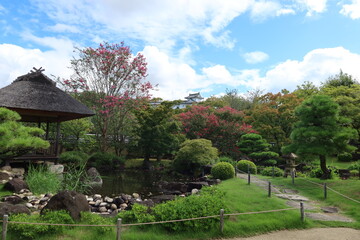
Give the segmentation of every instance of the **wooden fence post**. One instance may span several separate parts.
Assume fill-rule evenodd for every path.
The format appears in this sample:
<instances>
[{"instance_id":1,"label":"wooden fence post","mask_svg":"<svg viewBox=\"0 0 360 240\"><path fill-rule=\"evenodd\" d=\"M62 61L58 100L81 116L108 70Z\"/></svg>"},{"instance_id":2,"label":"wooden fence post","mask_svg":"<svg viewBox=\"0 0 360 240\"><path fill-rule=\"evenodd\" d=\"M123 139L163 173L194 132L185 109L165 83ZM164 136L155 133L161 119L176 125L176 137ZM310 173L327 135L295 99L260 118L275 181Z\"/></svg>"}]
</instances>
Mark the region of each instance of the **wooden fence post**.
<instances>
[{"instance_id":1,"label":"wooden fence post","mask_svg":"<svg viewBox=\"0 0 360 240\"><path fill-rule=\"evenodd\" d=\"M250 186L250 180L251 182L250 178L251 180L250 166L248 163L248 183Z\"/></svg>"},{"instance_id":2,"label":"wooden fence post","mask_svg":"<svg viewBox=\"0 0 360 240\"><path fill-rule=\"evenodd\" d=\"M224 223L224 209L220 209L220 232L223 233Z\"/></svg>"},{"instance_id":3,"label":"wooden fence post","mask_svg":"<svg viewBox=\"0 0 360 240\"><path fill-rule=\"evenodd\" d=\"M301 220L303 223L305 220L304 205L304 203L302 202L300 202L300 206Z\"/></svg>"},{"instance_id":4,"label":"wooden fence post","mask_svg":"<svg viewBox=\"0 0 360 240\"><path fill-rule=\"evenodd\" d=\"M7 231L8 219L8 215L4 215L3 218L2 233L2 240L6 240Z\"/></svg>"},{"instance_id":5,"label":"wooden fence post","mask_svg":"<svg viewBox=\"0 0 360 240\"><path fill-rule=\"evenodd\" d=\"M120 240L121 238L121 228L122 220L123 219L119 218L117 220L117 228L116 226L117 231L116 240Z\"/></svg>"},{"instance_id":6,"label":"wooden fence post","mask_svg":"<svg viewBox=\"0 0 360 240\"><path fill-rule=\"evenodd\" d=\"M327 187L325 182L324 185L324 199L327 199Z\"/></svg>"},{"instance_id":7,"label":"wooden fence post","mask_svg":"<svg viewBox=\"0 0 360 240\"><path fill-rule=\"evenodd\" d=\"M268 197L271 197L271 183L269 180L268 185Z\"/></svg>"}]
</instances>

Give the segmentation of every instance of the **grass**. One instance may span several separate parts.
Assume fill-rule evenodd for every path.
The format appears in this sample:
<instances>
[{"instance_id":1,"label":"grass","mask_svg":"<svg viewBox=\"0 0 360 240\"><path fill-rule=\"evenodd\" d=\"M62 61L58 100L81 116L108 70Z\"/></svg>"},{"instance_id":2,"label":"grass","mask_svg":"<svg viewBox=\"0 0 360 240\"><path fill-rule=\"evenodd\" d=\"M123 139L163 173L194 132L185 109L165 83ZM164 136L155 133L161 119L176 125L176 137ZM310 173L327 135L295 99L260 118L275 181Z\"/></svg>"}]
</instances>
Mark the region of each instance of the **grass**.
<instances>
[{"instance_id":1,"label":"grass","mask_svg":"<svg viewBox=\"0 0 360 240\"><path fill-rule=\"evenodd\" d=\"M156 225L145 228L131 227L123 230L122 235L122 239L130 240L147 239L151 240L182 239L206 239L223 237L250 236L277 230L286 229L301 229L314 226L313 222L309 219L301 223L299 210L290 210L281 212L234 216L227 217L225 221L224 232L222 235L217 227L208 231L188 231L177 233L163 230L160 225ZM247 185L246 181L234 178L229 180L223 181L218 187L226 192L225 200L228 213L251 212L268 210L289 208L282 199L274 198L268 198L266 191L254 185ZM68 229L62 234L58 236L51 236L51 239L63 240L72 239L115 239L115 230L104 235L99 235L94 228L75 228ZM39 236L38 240L49 239L49 236Z\"/></svg>"},{"instance_id":2,"label":"grass","mask_svg":"<svg viewBox=\"0 0 360 240\"><path fill-rule=\"evenodd\" d=\"M353 163L357 161L347 162L342 162L338 161L338 158L336 157L328 157L327 160L327 165L330 166L334 166L338 168L339 169L346 169Z\"/></svg>"},{"instance_id":3,"label":"grass","mask_svg":"<svg viewBox=\"0 0 360 240\"><path fill-rule=\"evenodd\" d=\"M270 181L275 185L298 190L299 194L307 197L318 202L320 206L333 206L337 207L342 210L344 214L352 218L357 221L355 223L325 222L320 223L327 226L346 227L350 227L360 229L360 204L343 197L330 190L327 191L327 199L324 199L324 192L323 187L308 182L302 178L296 178L294 186L292 183L291 178L283 178L281 177L277 178L265 177L261 177ZM341 180L339 179L327 180L323 180L312 178L305 178L311 181L321 184L327 183L325 184L329 187L341 193L358 201L360 201L360 180L356 179Z\"/></svg>"},{"instance_id":4,"label":"grass","mask_svg":"<svg viewBox=\"0 0 360 240\"><path fill-rule=\"evenodd\" d=\"M26 181L29 187L30 191L31 191L35 194L50 193L56 193L61 187L61 181L57 175L57 174L53 173L49 171L46 165L37 165L39 166L30 165L28 172L26 176Z\"/></svg>"}]
</instances>

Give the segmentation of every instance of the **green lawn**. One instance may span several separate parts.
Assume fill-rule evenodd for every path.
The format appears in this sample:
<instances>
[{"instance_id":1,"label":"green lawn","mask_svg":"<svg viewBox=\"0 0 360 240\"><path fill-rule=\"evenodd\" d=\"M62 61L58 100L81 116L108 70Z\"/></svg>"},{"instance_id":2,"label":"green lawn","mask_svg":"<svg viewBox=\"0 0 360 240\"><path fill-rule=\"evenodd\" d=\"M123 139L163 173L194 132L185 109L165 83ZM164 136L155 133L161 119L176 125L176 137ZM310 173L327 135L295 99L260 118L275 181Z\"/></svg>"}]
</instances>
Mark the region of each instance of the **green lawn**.
<instances>
[{"instance_id":1,"label":"green lawn","mask_svg":"<svg viewBox=\"0 0 360 240\"><path fill-rule=\"evenodd\" d=\"M161 240L170 239L207 239L223 237L248 236L255 235L271 231L285 229L300 229L315 226L311 220L307 220L303 223L300 218L300 213L297 209L274 213L267 213L227 217L225 221L224 234L220 233L219 228L215 228L208 231L195 231L191 230L179 233L169 232L164 230L158 225L145 228L132 227L125 229L122 233L122 239L134 239L132 240L147 239ZM228 213L249 212L269 210L289 208L285 203L285 201L274 197L268 199L266 191L254 185L247 185L246 181L239 179L233 179L222 182L218 187L226 191L226 206ZM74 228L65 231L61 236L51 236L51 239L63 240L68 239L115 239L115 231L105 234L97 234L94 228ZM43 235L36 239L49 239L50 236Z\"/></svg>"},{"instance_id":2,"label":"green lawn","mask_svg":"<svg viewBox=\"0 0 360 240\"><path fill-rule=\"evenodd\" d=\"M341 179L327 180L323 180L312 178L296 178L294 186L292 183L291 178L286 178L280 177L276 178L266 177L261 177L270 181L275 185L298 190L300 194L318 202L322 206L334 206L340 208L344 213L346 215L352 218L357 221L354 223L345 223L323 222L321 223L330 226L334 226L341 227L339 226L351 227L355 228L360 229L360 203L355 202L341 196L329 190L327 192L327 200L324 199L324 192L323 187L313 184L305 180L306 179L317 183L322 185L326 182L327 186L341 193L358 201L360 201L360 180L356 179L340 180Z\"/></svg>"}]
</instances>

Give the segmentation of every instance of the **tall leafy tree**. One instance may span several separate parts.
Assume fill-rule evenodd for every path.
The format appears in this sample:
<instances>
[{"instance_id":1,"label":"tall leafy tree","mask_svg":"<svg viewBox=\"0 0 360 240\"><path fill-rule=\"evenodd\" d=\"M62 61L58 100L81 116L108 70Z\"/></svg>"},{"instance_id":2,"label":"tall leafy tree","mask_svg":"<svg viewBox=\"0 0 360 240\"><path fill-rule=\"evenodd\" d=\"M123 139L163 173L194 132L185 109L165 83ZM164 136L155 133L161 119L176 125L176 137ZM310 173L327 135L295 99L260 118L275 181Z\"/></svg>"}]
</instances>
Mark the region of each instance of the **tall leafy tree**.
<instances>
[{"instance_id":1,"label":"tall leafy tree","mask_svg":"<svg viewBox=\"0 0 360 240\"><path fill-rule=\"evenodd\" d=\"M47 149L51 145L46 141L38 137L44 134L44 132L42 129L35 127L29 127L25 126L18 122L21 118L19 114L15 112L5 108L0 108L0 159L5 159L13 157L22 155L30 151L35 150Z\"/></svg>"},{"instance_id":2,"label":"tall leafy tree","mask_svg":"<svg viewBox=\"0 0 360 240\"><path fill-rule=\"evenodd\" d=\"M136 114L138 125L136 131L139 138L138 141L138 145L140 149L144 155L144 167L149 167L149 161L151 156L157 156L159 161L164 154L169 154L178 149L180 144L185 138L180 132L180 126L178 122L173 118L174 114L174 110L172 108L172 103L164 102L157 106L148 106L147 108L137 112Z\"/></svg>"},{"instance_id":3,"label":"tall leafy tree","mask_svg":"<svg viewBox=\"0 0 360 240\"><path fill-rule=\"evenodd\" d=\"M93 108L97 115L93 119L96 128L101 150L105 151L110 147L109 140L112 136L112 142L124 141L126 132L125 126L129 125L132 121L133 114L131 110L138 107L142 102L142 100L149 97L149 91L152 87L150 83L145 81L147 74L147 64L143 55L139 54L135 56L132 54L130 48L123 43L115 44L104 43L95 48L88 47L83 49L76 49L79 56L71 61L71 65L74 72L73 77L69 80L64 81L65 85L74 92L81 90L90 93L82 94L82 98L86 97L85 102Z\"/></svg>"},{"instance_id":4,"label":"tall leafy tree","mask_svg":"<svg viewBox=\"0 0 360 240\"><path fill-rule=\"evenodd\" d=\"M349 140L357 137L357 133L354 129L344 126L346 119L339 117L339 105L332 100L329 96L323 95L315 95L302 103L300 106L296 108L295 113L299 120L295 125L291 135L292 143L284 147L283 152L288 153L293 152L299 155L315 155L319 157L320 161L320 166L323 172L322 178L326 179L330 177L330 172L326 165L326 157L329 155L345 152L350 152L355 150L355 147L349 145Z\"/></svg>"},{"instance_id":5,"label":"tall leafy tree","mask_svg":"<svg viewBox=\"0 0 360 240\"><path fill-rule=\"evenodd\" d=\"M301 99L296 96L297 95L286 93L280 93L275 94L269 93L262 95L259 99L259 103L248 112L248 116L245 121L252 125L254 129L258 131L260 135L264 137L268 142L274 143L274 151L281 153L281 148L284 144L288 144L290 141L290 136L293 124L297 121L294 113L294 109L301 103Z\"/></svg>"}]
</instances>

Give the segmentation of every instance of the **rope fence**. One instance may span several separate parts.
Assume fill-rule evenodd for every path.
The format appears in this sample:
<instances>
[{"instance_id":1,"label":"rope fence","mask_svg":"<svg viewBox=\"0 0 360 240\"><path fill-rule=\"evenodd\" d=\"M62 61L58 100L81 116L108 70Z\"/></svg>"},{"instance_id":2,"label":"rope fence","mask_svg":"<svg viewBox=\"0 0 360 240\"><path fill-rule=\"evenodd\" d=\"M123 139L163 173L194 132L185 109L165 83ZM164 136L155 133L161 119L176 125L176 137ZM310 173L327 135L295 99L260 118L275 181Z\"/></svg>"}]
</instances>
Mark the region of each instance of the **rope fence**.
<instances>
[{"instance_id":1,"label":"rope fence","mask_svg":"<svg viewBox=\"0 0 360 240\"><path fill-rule=\"evenodd\" d=\"M119 218L117 221L117 225L97 225L75 224L67 224L45 223L36 223L26 222L8 221L8 215L4 215L2 220L0 220L2 224L2 240L6 240L7 230L8 224L20 224L37 225L60 226L83 227L113 227L117 229L116 240L121 240L121 228L124 227L134 226L147 225L159 224L170 223L190 221L205 219L214 218L220 218L220 232L223 233L224 221L224 216L237 216L242 215L259 214L279 212L287 211L292 210L298 210L298 208L287 208L285 209L280 209L270 210L251 212L237 213L233 213L225 214L223 209L220 210L220 214L218 215L207 216L201 217L182 219L164 221L152 222L140 223L122 224L122 220ZM304 204L300 203L300 212L301 220L304 221L304 210L303 205Z\"/></svg>"}]
</instances>

